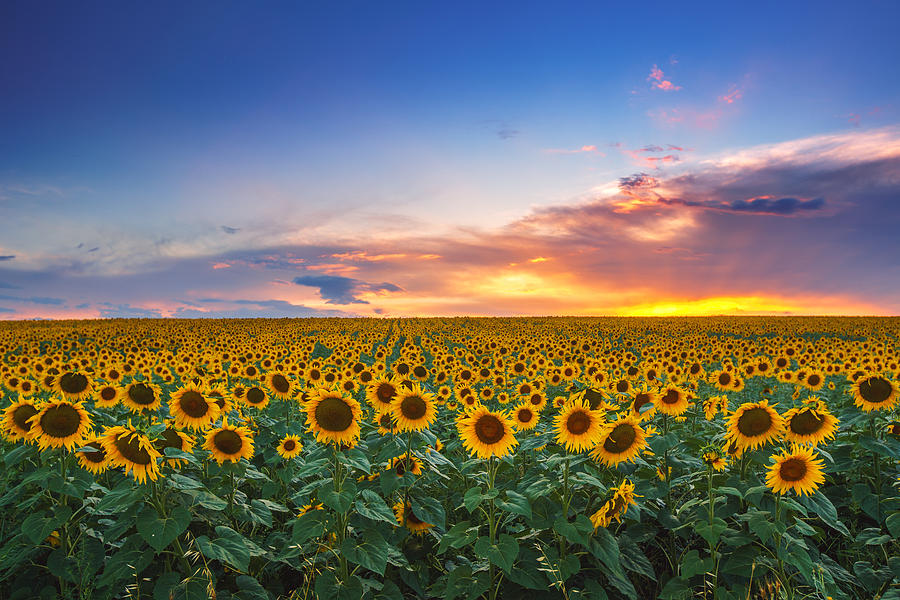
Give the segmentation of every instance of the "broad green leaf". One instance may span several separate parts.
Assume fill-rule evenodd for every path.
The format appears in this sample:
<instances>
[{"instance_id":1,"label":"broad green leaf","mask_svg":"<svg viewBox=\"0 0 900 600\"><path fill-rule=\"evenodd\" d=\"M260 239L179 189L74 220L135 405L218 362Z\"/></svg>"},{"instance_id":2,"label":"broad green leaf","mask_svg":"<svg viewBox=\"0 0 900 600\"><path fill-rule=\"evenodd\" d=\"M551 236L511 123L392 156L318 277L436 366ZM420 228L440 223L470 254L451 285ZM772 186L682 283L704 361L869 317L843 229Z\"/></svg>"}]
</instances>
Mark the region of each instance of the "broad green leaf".
<instances>
[{"instance_id":1,"label":"broad green leaf","mask_svg":"<svg viewBox=\"0 0 900 600\"><path fill-rule=\"evenodd\" d=\"M357 492L357 488L354 482L347 480L344 485L340 492L339 492L329 485L322 488L318 492L321 502L338 513L343 514L349 511L356 497Z\"/></svg>"},{"instance_id":2,"label":"broad green leaf","mask_svg":"<svg viewBox=\"0 0 900 600\"><path fill-rule=\"evenodd\" d=\"M490 538L485 536L479 537L475 545L474 549L477 556L488 559L491 563L501 568L507 572L511 569L516 557L518 554L518 543L516 539L506 534L501 534L497 542L491 545Z\"/></svg>"},{"instance_id":3,"label":"broad green leaf","mask_svg":"<svg viewBox=\"0 0 900 600\"><path fill-rule=\"evenodd\" d=\"M233 597L238 600L269 600L269 595L261 584L253 577L246 575L239 575L235 580L239 590Z\"/></svg>"},{"instance_id":4,"label":"broad green leaf","mask_svg":"<svg viewBox=\"0 0 900 600\"><path fill-rule=\"evenodd\" d=\"M168 516L163 517L151 506L147 504L138 514L136 520L136 526L139 533L144 540L159 553L172 543L179 535L185 531L191 521L191 514L189 510L182 506L175 507Z\"/></svg>"},{"instance_id":5,"label":"broad green leaf","mask_svg":"<svg viewBox=\"0 0 900 600\"><path fill-rule=\"evenodd\" d=\"M364 517L372 520L385 522L393 525L397 524L396 516L381 497L376 492L366 489L360 493L360 498L355 501L355 511Z\"/></svg>"},{"instance_id":6,"label":"broad green leaf","mask_svg":"<svg viewBox=\"0 0 900 600\"><path fill-rule=\"evenodd\" d=\"M728 526L726 522L720 518L716 517L713 522L703 521L696 524L695 531L709 543L714 544L718 543L719 538L724 531L728 529Z\"/></svg>"},{"instance_id":7,"label":"broad green leaf","mask_svg":"<svg viewBox=\"0 0 900 600\"><path fill-rule=\"evenodd\" d=\"M350 562L357 564L383 576L387 564L388 554L388 545L379 532L373 529L361 531L360 537L356 539L349 538L345 539L341 546L341 552Z\"/></svg>"},{"instance_id":8,"label":"broad green leaf","mask_svg":"<svg viewBox=\"0 0 900 600\"><path fill-rule=\"evenodd\" d=\"M530 520L532 516L532 509L529 500L523 495L511 490L506 492L506 500L497 500L495 505L508 512L518 514L524 516Z\"/></svg>"},{"instance_id":9,"label":"broad green leaf","mask_svg":"<svg viewBox=\"0 0 900 600\"><path fill-rule=\"evenodd\" d=\"M217 539L211 540L206 536L199 536L196 541L201 552L206 558L218 560L241 572L245 572L249 569L250 552L245 543L243 536L228 527L221 526L216 527Z\"/></svg>"}]
</instances>

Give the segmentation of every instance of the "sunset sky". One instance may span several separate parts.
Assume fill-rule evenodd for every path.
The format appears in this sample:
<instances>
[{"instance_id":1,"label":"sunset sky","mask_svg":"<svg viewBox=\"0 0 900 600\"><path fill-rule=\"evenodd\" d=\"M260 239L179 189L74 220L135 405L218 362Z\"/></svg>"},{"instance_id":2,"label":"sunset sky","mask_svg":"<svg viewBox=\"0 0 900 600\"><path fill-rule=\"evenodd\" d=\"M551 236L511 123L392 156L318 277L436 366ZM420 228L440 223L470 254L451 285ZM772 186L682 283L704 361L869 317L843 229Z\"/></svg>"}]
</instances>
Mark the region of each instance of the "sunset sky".
<instances>
[{"instance_id":1,"label":"sunset sky","mask_svg":"<svg viewBox=\"0 0 900 600\"><path fill-rule=\"evenodd\" d=\"M507 315L900 314L900 2L699 3L343 2L87 3L0 3L0 318Z\"/></svg>"}]
</instances>

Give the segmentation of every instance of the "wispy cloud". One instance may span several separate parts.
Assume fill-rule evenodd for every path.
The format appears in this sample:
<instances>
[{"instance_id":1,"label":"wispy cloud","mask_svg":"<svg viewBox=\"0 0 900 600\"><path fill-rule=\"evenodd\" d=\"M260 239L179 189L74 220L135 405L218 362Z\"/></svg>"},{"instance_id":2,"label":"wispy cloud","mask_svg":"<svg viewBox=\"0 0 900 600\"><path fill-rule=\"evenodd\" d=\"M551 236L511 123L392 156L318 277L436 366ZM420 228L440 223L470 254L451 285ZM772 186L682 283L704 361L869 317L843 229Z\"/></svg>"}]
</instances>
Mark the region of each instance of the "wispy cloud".
<instances>
[{"instance_id":1,"label":"wispy cloud","mask_svg":"<svg viewBox=\"0 0 900 600\"><path fill-rule=\"evenodd\" d=\"M0 262L6 261L10 261L16 258L16 255L0 255Z\"/></svg>"},{"instance_id":2,"label":"wispy cloud","mask_svg":"<svg viewBox=\"0 0 900 600\"><path fill-rule=\"evenodd\" d=\"M222 231L227 234L232 235L233 235L241 231L241 229L223 225L221 226L220 226Z\"/></svg>"},{"instance_id":3,"label":"wispy cloud","mask_svg":"<svg viewBox=\"0 0 900 600\"><path fill-rule=\"evenodd\" d=\"M669 80L665 79L664 72L655 64L654 64L647 79L651 83L651 87L665 91L674 91L681 90L682 87L674 84Z\"/></svg>"},{"instance_id":4,"label":"wispy cloud","mask_svg":"<svg viewBox=\"0 0 900 600\"><path fill-rule=\"evenodd\" d=\"M584 153L595 154L599 156L605 156L605 153L599 151L596 145L584 145L577 149L545 149L544 152L551 154L582 154Z\"/></svg>"},{"instance_id":5,"label":"wispy cloud","mask_svg":"<svg viewBox=\"0 0 900 600\"><path fill-rule=\"evenodd\" d=\"M359 294L366 292L380 293L385 292L399 292L403 289L394 284L386 282L380 283L368 283L352 278L330 275L307 275L295 277L292 281L299 285L317 288L321 296L327 304L368 304L368 301L358 298Z\"/></svg>"}]
</instances>

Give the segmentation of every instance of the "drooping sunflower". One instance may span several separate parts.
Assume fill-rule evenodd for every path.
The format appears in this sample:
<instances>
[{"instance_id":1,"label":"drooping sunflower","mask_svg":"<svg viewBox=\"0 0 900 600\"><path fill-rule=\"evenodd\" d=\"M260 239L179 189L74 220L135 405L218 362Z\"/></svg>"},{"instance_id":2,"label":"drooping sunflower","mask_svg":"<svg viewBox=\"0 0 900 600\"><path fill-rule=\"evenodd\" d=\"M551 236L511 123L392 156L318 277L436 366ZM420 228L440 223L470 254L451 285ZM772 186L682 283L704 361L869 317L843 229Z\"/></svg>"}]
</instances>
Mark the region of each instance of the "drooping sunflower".
<instances>
[{"instance_id":1,"label":"drooping sunflower","mask_svg":"<svg viewBox=\"0 0 900 600\"><path fill-rule=\"evenodd\" d=\"M713 396L706 398L703 402L704 415L706 420L712 420L720 411L724 414L727 414L728 406L728 396L723 394L718 396Z\"/></svg>"},{"instance_id":2,"label":"drooping sunflower","mask_svg":"<svg viewBox=\"0 0 900 600\"><path fill-rule=\"evenodd\" d=\"M645 384L640 388L634 391L630 409L630 415L641 420L646 420L652 417L656 410L656 403L658 399L657 393L651 388Z\"/></svg>"},{"instance_id":3,"label":"drooping sunflower","mask_svg":"<svg viewBox=\"0 0 900 600\"><path fill-rule=\"evenodd\" d=\"M30 422L31 418L37 415L39 411L30 400L19 400L4 409L3 413L2 428L3 434L9 441L14 442L21 439L22 440L30 441L29 432L32 426Z\"/></svg>"},{"instance_id":4,"label":"drooping sunflower","mask_svg":"<svg viewBox=\"0 0 900 600\"><path fill-rule=\"evenodd\" d=\"M435 398L433 394L425 391L417 384L413 384L412 388L401 387L391 402L391 411L400 431L419 431L428 428L434 421L436 417Z\"/></svg>"},{"instance_id":5,"label":"drooping sunflower","mask_svg":"<svg viewBox=\"0 0 900 600\"><path fill-rule=\"evenodd\" d=\"M742 404L727 420L727 439L733 442L742 450L755 450L770 442L777 441L783 435L785 427L784 419L765 399L759 402Z\"/></svg>"},{"instance_id":6,"label":"drooping sunflower","mask_svg":"<svg viewBox=\"0 0 900 600\"><path fill-rule=\"evenodd\" d=\"M812 495L824 481L823 462L814 451L812 447L794 446L790 451L784 450L781 454L772 456L775 462L768 470L766 478L766 484L774 493L783 494L790 490L801 496L805 494Z\"/></svg>"},{"instance_id":7,"label":"drooping sunflower","mask_svg":"<svg viewBox=\"0 0 900 600\"><path fill-rule=\"evenodd\" d=\"M229 425L226 415L223 419L221 426L210 430L206 435L202 447L210 452L211 457L221 465L227 460L235 463L244 458L250 459L254 453L252 432L245 426Z\"/></svg>"},{"instance_id":8,"label":"drooping sunflower","mask_svg":"<svg viewBox=\"0 0 900 600\"><path fill-rule=\"evenodd\" d=\"M303 448L299 435L288 435L280 440L277 449L278 454L284 458L289 459L299 455Z\"/></svg>"},{"instance_id":9,"label":"drooping sunflower","mask_svg":"<svg viewBox=\"0 0 900 600\"><path fill-rule=\"evenodd\" d=\"M727 466L728 462L728 458L723 452L716 448L711 448L702 454L702 460L716 471L723 471Z\"/></svg>"},{"instance_id":10,"label":"drooping sunflower","mask_svg":"<svg viewBox=\"0 0 900 600\"><path fill-rule=\"evenodd\" d=\"M688 393L675 385L668 385L660 391L657 397L655 405L659 412L675 417L679 417L685 413L690 405L688 398Z\"/></svg>"},{"instance_id":11,"label":"drooping sunflower","mask_svg":"<svg viewBox=\"0 0 900 600\"><path fill-rule=\"evenodd\" d=\"M501 458L509 454L518 443L513 434L514 426L511 418L504 412L493 412L483 406L479 406L467 412L457 422L457 428L465 448L471 453L483 459L487 459L493 456Z\"/></svg>"},{"instance_id":12,"label":"drooping sunflower","mask_svg":"<svg viewBox=\"0 0 900 600\"><path fill-rule=\"evenodd\" d=\"M629 506L636 503L636 498L640 497L634 493L635 486L630 480L626 479L619 486L611 488L610 492L612 496L600 509L593 514L590 518L595 530L601 527L608 527L614 520L621 523L624 516L627 512Z\"/></svg>"},{"instance_id":13,"label":"drooping sunflower","mask_svg":"<svg viewBox=\"0 0 900 600\"><path fill-rule=\"evenodd\" d=\"M286 400L291 398L295 391L294 386L285 374L277 372L271 372L263 375L261 378L262 383L272 396L282 400Z\"/></svg>"},{"instance_id":14,"label":"drooping sunflower","mask_svg":"<svg viewBox=\"0 0 900 600\"><path fill-rule=\"evenodd\" d=\"M74 401L82 400L87 398L93 393L93 382L91 376L87 373L76 371L65 371L55 378L54 383L54 389L67 400Z\"/></svg>"},{"instance_id":15,"label":"drooping sunflower","mask_svg":"<svg viewBox=\"0 0 900 600\"><path fill-rule=\"evenodd\" d=\"M539 419L539 413L527 402L523 402L513 408L512 412L516 428L521 431L528 430L535 428Z\"/></svg>"},{"instance_id":16,"label":"drooping sunflower","mask_svg":"<svg viewBox=\"0 0 900 600\"><path fill-rule=\"evenodd\" d=\"M858 378L852 386L851 391L855 405L865 412L876 410L891 410L897 405L900 398L900 390L897 383L881 375L867 374Z\"/></svg>"},{"instance_id":17,"label":"drooping sunflower","mask_svg":"<svg viewBox=\"0 0 900 600\"><path fill-rule=\"evenodd\" d=\"M98 474L106 470L108 463L107 453L102 443L102 436L90 435L82 444L82 448L90 448L93 450L84 450L77 452L79 465L83 468L94 474Z\"/></svg>"},{"instance_id":18,"label":"drooping sunflower","mask_svg":"<svg viewBox=\"0 0 900 600\"><path fill-rule=\"evenodd\" d=\"M382 374L368 385L366 389L366 398L369 404L376 410L380 412L390 412L391 408L391 404L399 389L399 385L390 374Z\"/></svg>"},{"instance_id":19,"label":"drooping sunflower","mask_svg":"<svg viewBox=\"0 0 900 600\"><path fill-rule=\"evenodd\" d=\"M305 407L307 415L307 425L320 443L333 443L337 445L355 445L356 441L360 434L359 419L361 415L361 408L358 402L341 391L336 389L321 388L310 394L310 398Z\"/></svg>"},{"instance_id":20,"label":"drooping sunflower","mask_svg":"<svg viewBox=\"0 0 900 600\"><path fill-rule=\"evenodd\" d=\"M79 446L91 427L91 419L81 402L74 403L63 400L44 404L40 411L29 419L30 427L28 434L30 439L37 442L40 449L64 447L69 450Z\"/></svg>"},{"instance_id":21,"label":"drooping sunflower","mask_svg":"<svg viewBox=\"0 0 900 600\"><path fill-rule=\"evenodd\" d=\"M217 420L220 410L219 405L205 397L201 387L189 384L180 388L172 394L169 403L169 408L177 426L197 430L205 428Z\"/></svg>"},{"instance_id":22,"label":"drooping sunflower","mask_svg":"<svg viewBox=\"0 0 900 600\"><path fill-rule=\"evenodd\" d=\"M391 413L389 412L382 413L374 412L374 419L378 425L378 433L381 435L390 435L398 432L399 431Z\"/></svg>"},{"instance_id":23,"label":"drooping sunflower","mask_svg":"<svg viewBox=\"0 0 900 600\"><path fill-rule=\"evenodd\" d=\"M398 502L392 507L397 520L398 525L404 526L412 532L420 535L435 526L421 520L413 513L411 505L408 503Z\"/></svg>"},{"instance_id":24,"label":"drooping sunflower","mask_svg":"<svg viewBox=\"0 0 900 600\"><path fill-rule=\"evenodd\" d=\"M253 385L246 388L242 400L245 405L258 409L263 409L269 404L269 398L264 389L258 385Z\"/></svg>"},{"instance_id":25,"label":"drooping sunflower","mask_svg":"<svg viewBox=\"0 0 900 600\"><path fill-rule=\"evenodd\" d=\"M158 409L161 404L161 394L158 386L148 381L140 380L136 380L125 386L125 392L122 398L122 403L132 411L138 413L145 410L152 411Z\"/></svg>"},{"instance_id":26,"label":"drooping sunflower","mask_svg":"<svg viewBox=\"0 0 900 600\"><path fill-rule=\"evenodd\" d=\"M616 420L606 423L601 431L599 443L594 447L590 454L591 458L608 466L614 467L623 462L633 462L647 445L646 434L639 421L631 417L621 417Z\"/></svg>"},{"instance_id":27,"label":"drooping sunflower","mask_svg":"<svg viewBox=\"0 0 900 600\"><path fill-rule=\"evenodd\" d=\"M123 398L125 390L116 384L105 384L99 386L95 391L95 406L99 408L110 408L117 405Z\"/></svg>"},{"instance_id":28,"label":"drooping sunflower","mask_svg":"<svg viewBox=\"0 0 900 600\"><path fill-rule=\"evenodd\" d=\"M156 480L160 473L159 466L157 460L162 456L155 448L148 438L132 427L129 422L129 426L117 426L107 429L104 433L101 441L109 461L109 466L121 467L137 481L144 484L147 479Z\"/></svg>"},{"instance_id":29,"label":"drooping sunflower","mask_svg":"<svg viewBox=\"0 0 900 600\"><path fill-rule=\"evenodd\" d=\"M834 438L839 420L829 412L823 401L818 401L799 408L793 408L787 411L783 416L786 424L785 439L793 443L815 446L830 438Z\"/></svg>"},{"instance_id":30,"label":"drooping sunflower","mask_svg":"<svg viewBox=\"0 0 900 600\"><path fill-rule=\"evenodd\" d=\"M568 452L579 452L590 449L599 442L603 424L603 412L598 410L591 410L589 405L583 399L566 403L560 412L554 418L554 425L556 433L556 439L558 443L565 446Z\"/></svg>"}]
</instances>

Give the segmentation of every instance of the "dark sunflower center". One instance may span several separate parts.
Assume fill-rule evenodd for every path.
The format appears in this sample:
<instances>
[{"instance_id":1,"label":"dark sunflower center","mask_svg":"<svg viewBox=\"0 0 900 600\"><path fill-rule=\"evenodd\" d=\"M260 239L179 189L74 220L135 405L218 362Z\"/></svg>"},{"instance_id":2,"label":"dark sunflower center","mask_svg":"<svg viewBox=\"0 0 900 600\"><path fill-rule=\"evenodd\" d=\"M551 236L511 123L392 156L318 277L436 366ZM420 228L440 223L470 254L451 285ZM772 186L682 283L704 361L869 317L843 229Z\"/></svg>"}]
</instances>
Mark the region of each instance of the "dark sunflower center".
<instances>
[{"instance_id":1,"label":"dark sunflower center","mask_svg":"<svg viewBox=\"0 0 900 600\"><path fill-rule=\"evenodd\" d=\"M413 374L418 378L425 378L427 374L427 370L422 366L416 366L413 370Z\"/></svg>"},{"instance_id":2,"label":"dark sunflower center","mask_svg":"<svg viewBox=\"0 0 900 600\"><path fill-rule=\"evenodd\" d=\"M40 424L43 431L51 437L60 438L65 438L71 436L77 432L82 421L82 416L75 407L67 404L63 404L48 409L40 419Z\"/></svg>"},{"instance_id":3,"label":"dark sunflower center","mask_svg":"<svg viewBox=\"0 0 900 600\"><path fill-rule=\"evenodd\" d=\"M26 404L16 408L13 414L13 420L18 428L25 431L29 431L32 424L27 421L39 413L34 406Z\"/></svg>"},{"instance_id":4,"label":"dark sunflower center","mask_svg":"<svg viewBox=\"0 0 900 600\"><path fill-rule=\"evenodd\" d=\"M157 440L154 445L157 450L162 451L166 448L173 448L181 450L183 445L183 440L174 429L168 428L162 433L162 438Z\"/></svg>"},{"instance_id":5,"label":"dark sunflower center","mask_svg":"<svg viewBox=\"0 0 900 600\"><path fill-rule=\"evenodd\" d=\"M239 434L231 430L226 429L218 432L213 438L213 443L216 449L226 455L234 455L239 453L243 446L243 441Z\"/></svg>"},{"instance_id":6,"label":"dark sunflower center","mask_svg":"<svg viewBox=\"0 0 900 600\"><path fill-rule=\"evenodd\" d=\"M531 404L536 406L541 404L543 399L541 395L539 394L533 394L530 399Z\"/></svg>"},{"instance_id":7,"label":"dark sunflower center","mask_svg":"<svg viewBox=\"0 0 900 600\"><path fill-rule=\"evenodd\" d=\"M340 398L330 397L322 400L315 409L315 420L322 429L333 432L341 432L347 430L351 425L353 421L353 413L351 407Z\"/></svg>"},{"instance_id":8,"label":"dark sunflower center","mask_svg":"<svg viewBox=\"0 0 900 600\"><path fill-rule=\"evenodd\" d=\"M263 390L257 387L253 387L248 389L246 393L246 401L251 404L258 404L262 403L265 399L265 394Z\"/></svg>"},{"instance_id":9,"label":"dark sunflower center","mask_svg":"<svg viewBox=\"0 0 900 600\"><path fill-rule=\"evenodd\" d=\"M247 376L251 377L255 377L258 371L257 371L256 367L251 365L247 367L245 372Z\"/></svg>"},{"instance_id":10,"label":"dark sunflower center","mask_svg":"<svg viewBox=\"0 0 900 600\"><path fill-rule=\"evenodd\" d=\"M818 432L824 425L825 421L824 417L819 416L812 410L803 410L792 417L789 423L789 427L793 433L801 435L808 435Z\"/></svg>"},{"instance_id":11,"label":"dark sunflower center","mask_svg":"<svg viewBox=\"0 0 900 600\"><path fill-rule=\"evenodd\" d=\"M191 418L198 418L206 416L209 411L209 405L199 392L192 390L188 390L182 394L179 403L181 410Z\"/></svg>"},{"instance_id":12,"label":"dark sunflower center","mask_svg":"<svg viewBox=\"0 0 900 600\"><path fill-rule=\"evenodd\" d=\"M718 383L723 386L728 385L731 381L732 377L729 373L725 372L726 373L721 373L718 377Z\"/></svg>"},{"instance_id":13,"label":"dark sunflower center","mask_svg":"<svg viewBox=\"0 0 900 600\"><path fill-rule=\"evenodd\" d=\"M94 451L86 451L81 454L88 461L94 463L102 463L106 457L105 451L100 443L96 442L90 442L84 445L86 447L90 447L94 449Z\"/></svg>"},{"instance_id":14,"label":"dark sunflower center","mask_svg":"<svg viewBox=\"0 0 900 600\"><path fill-rule=\"evenodd\" d=\"M495 415L483 415L476 421L475 428L475 433L480 442L487 444L494 444L498 442L504 437L505 429L503 424Z\"/></svg>"},{"instance_id":15,"label":"dark sunflower center","mask_svg":"<svg viewBox=\"0 0 900 600\"><path fill-rule=\"evenodd\" d=\"M701 367L701 365L697 363L693 363L690 368L690 372L692 375L696 375L700 371Z\"/></svg>"},{"instance_id":16,"label":"dark sunflower center","mask_svg":"<svg viewBox=\"0 0 900 600\"><path fill-rule=\"evenodd\" d=\"M382 403L386 404L390 402L396 394L396 390L394 386L388 383L380 383L376 390L376 395L378 400Z\"/></svg>"},{"instance_id":17,"label":"dark sunflower center","mask_svg":"<svg viewBox=\"0 0 900 600\"><path fill-rule=\"evenodd\" d=\"M154 390L144 383L136 383L129 388L128 393L129 398L136 404L144 406L153 404L156 400Z\"/></svg>"},{"instance_id":18,"label":"dark sunflower center","mask_svg":"<svg viewBox=\"0 0 900 600\"><path fill-rule=\"evenodd\" d=\"M679 401L679 394L677 390L669 389L661 398L662 402L666 404L677 404Z\"/></svg>"},{"instance_id":19,"label":"dark sunflower center","mask_svg":"<svg viewBox=\"0 0 900 600\"><path fill-rule=\"evenodd\" d=\"M641 393L636 396L633 405L633 409L638 413L642 407L651 402L649 394Z\"/></svg>"},{"instance_id":20,"label":"dark sunflower center","mask_svg":"<svg viewBox=\"0 0 900 600\"><path fill-rule=\"evenodd\" d=\"M821 378L818 374L813 374L808 377L807 380L808 385L813 386L817 386L821 382Z\"/></svg>"},{"instance_id":21,"label":"dark sunflower center","mask_svg":"<svg viewBox=\"0 0 900 600\"><path fill-rule=\"evenodd\" d=\"M782 480L789 482L794 482L802 480L805 476L807 472L807 466L806 461L798 458L791 458L781 463L779 473Z\"/></svg>"},{"instance_id":22,"label":"dark sunflower center","mask_svg":"<svg viewBox=\"0 0 900 600\"><path fill-rule=\"evenodd\" d=\"M138 435L130 433L124 433L117 436L115 442L115 447L123 457L132 463L143 465L148 465L151 461L151 457L147 450L141 447Z\"/></svg>"},{"instance_id":23,"label":"dark sunflower center","mask_svg":"<svg viewBox=\"0 0 900 600\"><path fill-rule=\"evenodd\" d=\"M108 375L109 375L110 379L116 380L120 377L120 373L116 370L114 369L109 371Z\"/></svg>"},{"instance_id":24,"label":"dark sunflower center","mask_svg":"<svg viewBox=\"0 0 900 600\"><path fill-rule=\"evenodd\" d=\"M401 412L406 419L417 420L425 416L427 409L427 404L420 396L411 395L404 398L401 403Z\"/></svg>"},{"instance_id":25,"label":"dark sunflower center","mask_svg":"<svg viewBox=\"0 0 900 600\"><path fill-rule=\"evenodd\" d=\"M530 409L525 408L518 410L517 416L520 423L526 423L530 422L533 418L533 413Z\"/></svg>"},{"instance_id":26,"label":"dark sunflower center","mask_svg":"<svg viewBox=\"0 0 900 600\"><path fill-rule=\"evenodd\" d=\"M571 414L566 421L566 428L569 433L575 435L580 435L585 433L589 429L591 422L591 417L585 412L580 410Z\"/></svg>"},{"instance_id":27,"label":"dark sunflower center","mask_svg":"<svg viewBox=\"0 0 900 600\"><path fill-rule=\"evenodd\" d=\"M290 388L290 384L284 375L279 374L275 374L271 379L271 384L274 389L279 393L283 394L288 392Z\"/></svg>"},{"instance_id":28,"label":"dark sunflower center","mask_svg":"<svg viewBox=\"0 0 900 600\"><path fill-rule=\"evenodd\" d=\"M317 380L321 377L321 373L320 371L316 369L312 369L309 374L311 380Z\"/></svg>"},{"instance_id":29,"label":"dark sunflower center","mask_svg":"<svg viewBox=\"0 0 900 600\"><path fill-rule=\"evenodd\" d=\"M598 409L602 403L603 397L601 393L590 388L585 391L584 397L588 402L591 409L594 410Z\"/></svg>"},{"instance_id":30,"label":"dark sunflower center","mask_svg":"<svg viewBox=\"0 0 900 600\"><path fill-rule=\"evenodd\" d=\"M614 454L619 454L625 452L631 448L637 436L637 432L633 426L627 423L623 423L616 426L608 436L604 442L604 449L608 452Z\"/></svg>"},{"instance_id":31,"label":"dark sunflower center","mask_svg":"<svg viewBox=\"0 0 900 600\"><path fill-rule=\"evenodd\" d=\"M627 392L629 388L629 384L627 380L623 380L616 383L616 390L621 393Z\"/></svg>"},{"instance_id":32,"label":"dark sunflower center","mask_svg":"<svg viewBox=\"0 0 900 600\"><path fill-rule=\"evenodd\" d=\"M88 385L88 381L86 377L79 373L65 373L60 378L60 387L65 393L72 394L78 394L84 391Z\"/></svg>"},{"instance_id":33,"label":"dark sunflower center","mask_svg":"<svg viewBox=\"0 0 900 600\"><path fill-rule=\"evenodd\" d=\"M296 444L294 440L286 440L283 444L283 449L288 452L292 451L296 448Z\"/></svg>"},{"instance_id":34,"label":"dark sunflower center","mask_svg":"<svg viewBox=\"0 0 900 600\"><path fill-rule=\"evenodd\" d=\"M892 390L890 383L885 379L881 377L874 377L862 382L859 386L859 392L863 399L871 403L878 404L885 402L890 397Z\"/></svg>"},{"instance_id":35,"label":"dark sunflower center","mask_svg":"<svg viewBox=\"0 0 900 600\"><path fill-rule=\"evenodd\" d=\"M391 429L393 425L391 415L388 413L383 413L379 418L379 422L380 426L386 429Z\"/></svg>"},{"instance_id":36,"label":"dark sunflower center","mask_svg":"<svg viewBox=\"0 0 900 600\"><path fill-rule=\"evenodd\" d=\"M110 401L116 396L116 392L115 388L107 386L101 389L100 394L101 399L105 401Z\"/></svg>"},{"instance_id":37,"label":"dark sunflower center","mask_svg":"<svg viewBox=\"0 0 900 600\"><path fill-rule=\"evenodd\" d=\"M781 358L780 358L776 360L776 366L780 368L784 368L788 363L787 359Z\"/></svg>"},{"instance_id":38,"label":"dark sunflower center","mask_svg":"<svg viewBox=\"0 0 900 600\"><path fill-rule=\"evenodd\" d=\"M738 419L737 428L744 436L753 437L764 434L770 430L772 426L772 417L765 408L757 407L746 410Z\"/></svg>"},{"instance_id":39,"label":"dark sunflower center","mask_svg":"<svg viewBox=\"0 0 900 600\"><path fill-rule=\"evenodd\" d=\"M421 525L426 524L415 516L410 508L408 508L405 515L406 521L414 525Z\"/></svg>"}]
</instances>

